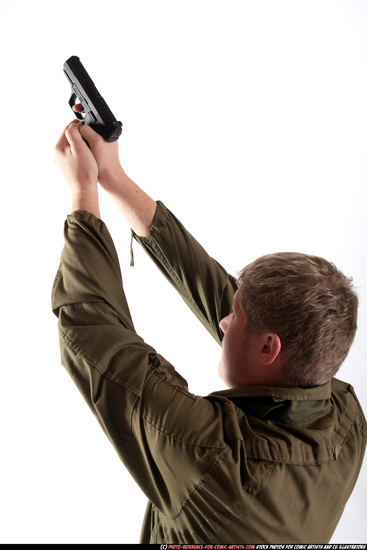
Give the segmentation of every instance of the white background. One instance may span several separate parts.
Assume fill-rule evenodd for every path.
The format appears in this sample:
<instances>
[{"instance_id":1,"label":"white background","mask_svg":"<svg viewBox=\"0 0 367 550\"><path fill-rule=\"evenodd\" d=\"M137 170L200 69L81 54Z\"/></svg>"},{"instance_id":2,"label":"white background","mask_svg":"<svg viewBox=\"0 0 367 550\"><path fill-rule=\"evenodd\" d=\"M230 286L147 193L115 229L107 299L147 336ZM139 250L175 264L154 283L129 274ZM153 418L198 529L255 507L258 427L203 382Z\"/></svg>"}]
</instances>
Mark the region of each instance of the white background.
<instances>
[{"instance_id":1,"label":"white background","mask_svg":"<svg viewBox=\"0 0 367 550\"><path fill-rule=\"evenodd\" d=\"M366 412L367 264L366 260L367 34L367 2L360 0L234 0L216 1L110 0L69 2L0 0L1 110L0 152L1 156L1 411L0 543L138 543L146 499L130 477L59 361L57 322L50 309L50 294L63 243L63 222L70 208L68 188L53 161L53 148L63 128L74 117L68 105L70 88L61 68L70 55L78 55L118 119L124 123L119 149L125 171L156 199L161 199L231 274L264 253L288 249L324 256L354 278L360 297L359 333L338 377L352 383ZM102 193L102 215L116 243L130 305L137 331L175 366L189 382L192 391L203 395L223 387L216 373L220 350L135 243L135 268L129 268L130 228ZM366 514L367 462L332 540L337 543L367 542Z\"/></svg>"}]
</instances>

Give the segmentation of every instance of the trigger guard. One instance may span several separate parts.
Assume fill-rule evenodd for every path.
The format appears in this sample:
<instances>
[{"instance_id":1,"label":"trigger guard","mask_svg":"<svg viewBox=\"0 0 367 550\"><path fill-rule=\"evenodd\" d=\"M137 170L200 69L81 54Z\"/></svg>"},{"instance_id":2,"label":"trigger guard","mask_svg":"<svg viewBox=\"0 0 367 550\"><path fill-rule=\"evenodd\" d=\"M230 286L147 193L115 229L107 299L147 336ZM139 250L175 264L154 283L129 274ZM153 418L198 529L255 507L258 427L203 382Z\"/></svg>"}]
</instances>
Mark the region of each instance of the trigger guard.
<instances>
[{"instance_id":1,"label":"trigger guard","mask_svg":"<svg viewBox=\"0 0 367 550\"><path fill-rule=\"evenodd\" d=\"M76 112L73 110L73 106L77 104L76 103L77 96L74 92L69 99L69 104L75 115L79 120L85 120L80 112Z\"/></svg>"}]
</instances>

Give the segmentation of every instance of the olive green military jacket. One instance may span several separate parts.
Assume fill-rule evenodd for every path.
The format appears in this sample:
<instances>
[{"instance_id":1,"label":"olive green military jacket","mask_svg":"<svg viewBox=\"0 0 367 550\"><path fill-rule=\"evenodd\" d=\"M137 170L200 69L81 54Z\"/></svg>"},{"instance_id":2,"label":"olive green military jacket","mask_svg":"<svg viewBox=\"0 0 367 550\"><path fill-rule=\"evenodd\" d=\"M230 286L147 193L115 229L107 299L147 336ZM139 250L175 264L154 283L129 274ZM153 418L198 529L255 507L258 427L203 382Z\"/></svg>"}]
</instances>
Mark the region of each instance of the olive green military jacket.
<instances>
[{"instance_id":1,"label":"olive green military jacket","mask_svg":"<svg viewBox=\"0 0 367 550\"><path fill-rule=\"evenodd\" d=\"M141 537L143 543L326 543L330 539L358 477L365 449L366 422L351 385L335 380L320 387L308 388L240 387L202 397L190 393L185 381L174 368L135 332L124 292L117 254L106 225L90 213L76 210L65 222L65 243L52 294L52 307L59 320L61 359L126 467L149 500ZM136 238L216 340L221 342L220 319L229 314L236 287L235 280L209 256L162 203L158 203L154 224L147 238ZM187 349L187 361L195 361Z\"/></svg>"}]
</instances>

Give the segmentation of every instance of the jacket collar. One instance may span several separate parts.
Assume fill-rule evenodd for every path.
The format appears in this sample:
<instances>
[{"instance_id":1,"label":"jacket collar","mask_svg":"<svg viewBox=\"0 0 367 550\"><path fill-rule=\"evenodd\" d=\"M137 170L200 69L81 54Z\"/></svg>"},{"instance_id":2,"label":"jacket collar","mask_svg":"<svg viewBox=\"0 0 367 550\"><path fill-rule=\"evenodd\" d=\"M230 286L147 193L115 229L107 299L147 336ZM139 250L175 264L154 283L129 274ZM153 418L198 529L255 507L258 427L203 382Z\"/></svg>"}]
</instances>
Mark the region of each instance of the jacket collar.
<instances>
[{"instance_id":1,"label":"jacket collar","mask_svg":"<svg viewBox=\"0 0 367 550\"><path fill-rule=\"evenodd\" d=\"M238 387L210 394L213 396L220 396L229 399L247 415L256 417L263 420L274 421L290 425L300 424L311 420L325 413L330 408L331 388L331 380L324 385L309 388L291 387L278 387L254 386Z\"/></svg>"}]
</instances>

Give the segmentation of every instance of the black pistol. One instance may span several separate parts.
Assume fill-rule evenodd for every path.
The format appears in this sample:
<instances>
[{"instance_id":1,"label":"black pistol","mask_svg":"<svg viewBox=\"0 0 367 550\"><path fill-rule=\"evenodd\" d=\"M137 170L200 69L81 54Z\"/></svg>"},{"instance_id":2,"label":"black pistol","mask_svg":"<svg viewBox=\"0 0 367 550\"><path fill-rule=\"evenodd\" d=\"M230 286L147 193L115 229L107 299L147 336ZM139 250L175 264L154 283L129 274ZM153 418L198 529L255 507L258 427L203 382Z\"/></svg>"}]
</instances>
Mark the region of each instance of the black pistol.
<instances>
[{"instance_id":1,"label":"black pistol","mask_svg":"<svg viewBox=\"0 0 367 550\"><path fill-rule=\"evenodd\" d=\"M117 140L121 134L122 130L122 123L116 119L103 98L98 91L92 80L77 56L71 56L64 64L63 68L66 75L71 84L72 94L68 103L72 109L76 102L76 97L83 106L83 113L73 111L77 118L84 121L84 123L90 126L108 142L112 142Z\"/></svg>"}]
</instances>

